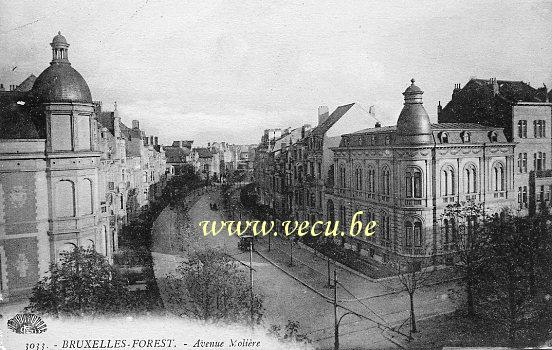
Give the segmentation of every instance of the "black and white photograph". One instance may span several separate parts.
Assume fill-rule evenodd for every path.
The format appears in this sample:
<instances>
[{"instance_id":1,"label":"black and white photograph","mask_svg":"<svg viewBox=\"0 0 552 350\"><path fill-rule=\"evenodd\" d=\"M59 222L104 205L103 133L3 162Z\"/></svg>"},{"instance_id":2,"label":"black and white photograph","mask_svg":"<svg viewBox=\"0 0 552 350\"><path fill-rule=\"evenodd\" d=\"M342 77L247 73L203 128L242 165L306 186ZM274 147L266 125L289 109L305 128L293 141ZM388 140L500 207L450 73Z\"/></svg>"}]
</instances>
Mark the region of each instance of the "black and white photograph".
<instances>
[{"instance_id":1,"label":"black and white photograph","mask_svg":"<svg viewBox=\"0 0 552 350\"><path fill-rule=\"evenodd\" d=\"M329 350L400 349L552 349L552 0L468 1L345 0L293 1L87 0L0 0L0 350L125 349Z\"/></svg>"}]
</instances>

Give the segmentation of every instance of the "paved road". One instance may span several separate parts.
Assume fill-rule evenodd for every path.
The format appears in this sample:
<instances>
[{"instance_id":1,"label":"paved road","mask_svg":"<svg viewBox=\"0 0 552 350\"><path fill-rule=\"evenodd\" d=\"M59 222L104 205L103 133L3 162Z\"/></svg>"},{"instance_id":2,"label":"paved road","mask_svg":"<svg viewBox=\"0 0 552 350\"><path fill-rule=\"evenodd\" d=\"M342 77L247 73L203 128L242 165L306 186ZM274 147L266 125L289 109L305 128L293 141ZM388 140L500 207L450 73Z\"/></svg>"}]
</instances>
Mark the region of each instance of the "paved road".
<instances>
[{"instance_id":1,"label":"paved road","mask_svg":"<svg viewBox=\"0 0 552 350\"><path fill-rule=\"evenodd\" d=\"M327 261L298 245L293 246L293 266L289 266L289 241L282 239L272 239L270 252L266 240L256 242L257 253L253 256L254 284L265 296L265 323L267 327L272 324L285 325L289 319L300 323L300 332L305 333L321 347L333 348L334 324L333 305L329 302L333 297L333 290L327 287ZM372 349L393 348L398 347L387 338L397 335L391 332L382 330L389 326L399 325L408 318L408 296L403 293L394 293L395 284L373 282L341 268L332 266L332 272L336 269L340 284L337 293L340 304L357 313L369 317L372 321L349 315L344 317L340 327L340 344L343 349L352 348ZM154 226L154 238L153 253L156 277L161 278L175 269L179 262L183 260L188 250L208 245L219 247L245 264L249 264L249 253L240 252L237 246L237 238L222 234L215 237L203 237L197 222L205 220L223 220L221 212L210 210L209 203L216 202L221 209L219 193L213 192L201 196L191 207L186 217L185 213L167 209L162 213ZM418 319L453 310L453 306L449 299L442 297L452 285L447 284L424 289L414 298ZM408 324L401 329L407 334ZM404 341L404 337L398 336L395 340ZM339 316L346 312L340 309Z\"/></svg>"}]
</instances>

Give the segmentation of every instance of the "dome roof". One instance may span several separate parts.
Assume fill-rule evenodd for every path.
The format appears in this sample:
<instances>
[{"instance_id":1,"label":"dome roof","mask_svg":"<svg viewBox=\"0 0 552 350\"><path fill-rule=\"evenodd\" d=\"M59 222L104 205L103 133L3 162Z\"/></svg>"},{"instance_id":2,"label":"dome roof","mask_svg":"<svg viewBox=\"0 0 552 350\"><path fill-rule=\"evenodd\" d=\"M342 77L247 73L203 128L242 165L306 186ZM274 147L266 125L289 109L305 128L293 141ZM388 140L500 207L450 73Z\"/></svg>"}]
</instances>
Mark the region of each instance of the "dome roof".
<instances>
[{"instance_id":1,"label":"dome roof","mask_svg":"<svg viewBox=\"0 0 552 350\"><path fill-rule=\"evenodd\" d=\"M422 98L423 91L418 86L414 85L415 80L411 79L412 84L403 92L405 102L397 123L397 142L405 144L424 144L432 142L432 130L430 120L428 114L423 105Z\"/></svg>"},{"instance_id":2,"label":"dome roof","mask_svg":"<svg viewBox=\"0 0 552 350\"><path fill-rule=\"evenodd\" d=\"M40 102L71 102L92 103L92 99L89 87L83 77L68 63L53 63L39 75L34 84L32 91L32 96Z\"/></svg>"},{"instance_id":3,"label":"dome roof","mask_svg":"<svg viewBox=\"0 0 552 350\"><path fill-rule=\"evenodd\" d=\"M67 45L68 44L65 37L62 35L61 34L60 30L57 35L53 38L52 44L63 44Z\"/></svg>"}]
</instances>

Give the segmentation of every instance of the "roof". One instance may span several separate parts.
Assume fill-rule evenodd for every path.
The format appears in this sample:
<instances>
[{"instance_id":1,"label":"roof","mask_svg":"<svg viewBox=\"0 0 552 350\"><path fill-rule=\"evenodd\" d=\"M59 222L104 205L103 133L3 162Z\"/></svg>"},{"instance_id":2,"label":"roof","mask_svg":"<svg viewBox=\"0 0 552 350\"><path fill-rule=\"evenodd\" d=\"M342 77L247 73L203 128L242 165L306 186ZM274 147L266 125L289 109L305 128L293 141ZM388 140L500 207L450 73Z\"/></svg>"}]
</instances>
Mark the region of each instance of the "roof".
<instances>
[{"instance_id":1,"label":"roof","mask_svg":"<svg viewBox=\"0 0 552 350\"><path fill-rule=\"evenodd\" d=\"M380 133L392 132L396 131L396 126L386 126L384 127L378 127L363 129L352 133L350 134L355 134L374 133Z\"/></svg>"},{"instance_id":2,"label":"roof","mask_svg":"<svg viewBox=\"0 0 552 350\"><path fill-rule=\"evenodd\" d=\"M459 130L474 129L485 129L483 130L493 129L493 127L486 126L475 123L437 123L435 124L431 124L432 128L435 129L448 129L446 130L455 129Z\"/></svg>"},{"instance_id":3,"label":"roof","mask_svg":"<svg viewBox=\"0 0 552 350\"><path fill-rule=\"evenodd\" d=\"M324 134L352 107L355 103L344 105L337 107L331 115L316 127L310 130L310 133L315 134Z\"/></svg>"},{"instance_id":4,"label":"roof","mask_svg":"<svg viewBox=\"0 0 552 350\"><path fill-rule=\"evenodd\" d=\"M31 90L37 78L36 77L34 74L31 74L30 76L25 79L22 83L17 86L16 91L27 92Z\"/></svg>"},{"instance_id":5,"label":"roof","mask_svg":"<svg viewBox=\"0 0 552 350\"><path fill-rule=\"evenodd\" d=\"M83 77L68 63L63 63L53 63L41 73L34 83L31 93L36 100L40 102L71 102L92 103L92 98L89 87Z\"/></svg>"},{"instance_id":6,"label":"roof","mask_svg":"<svg viewBox=\"0 0 552 350\"><path fill-rule=\"evenodd\" d=\"M431 124L432 130L475 130L473 129L482 130L488 130L495 129L494 127L486 126L474 123L436 123ZM346 135L364 134L377 133L387 133L396 132L397 126L385 126L383 127L378 127L363 129Z\"/></svg>"},{"instance_id":7,"label":"roof","mask_svg":"<svg viewBox=\"0 0 552 350\"><path fill-rule=\"evenodd\" d=\"M185 163L187 157L191 152L189 149L185 148L169 146L165 146L164 148L166 159L168 163Z\"/></svg>"},{"instance_id":8,"label":"roof","mask_svg":"<svg viewBox=\"0 0 552 350\"><path fill-rule=\"evenodd\" d=\"M24 94L19 92L14 91L12 92L2 92L0 95L0 139L36 139L45 138L44 126L39 124L42 119L39 120L32 117L32 112L28 104L19 104L18 101L24 100Z\"/></svg>"},{"instance_id":9,"label":"roof","mask_svg":"<svg viewBox=\"0 0 552 350\"><path fill-rule=\"evenodd\" d=\"M212 158L213 156L213 154L209 148L194 148L193 150L197 153L200 158Z\"/></svg>"},{"instance_id":10,"label":"roof","mask_svg":"<svg viewBox=\"0 0 552 350\"><path fill-rule=\"evenodd\" d=\"M496 80L496 84L498 85L498 92L500 96L512 102L546 102L545 90L541 91L532 87L528 84L522 81ZM492 81L483 79L471 79L470 81L486 87L491 91L493 91Z\"/></svg>"},{"instance_id":11,"label":"roof","mask_svg":"<svg viewBox=\"0 0 552 350\"><path fill-rule=\"evenodd\" d=\"M60 31L58 31L58 33L53 39L52 43L55 44L67 44L67 40L66 39L63 35L62 36Z\"/></svg>"},{"instance_id":12,"label":"roof","mask_svg":"<svg viewBox=\"0 0 552 350\"><path fill-rule=\"evenodd\" d=\"M114 112L101 112L97 114L97 119L100 124L106 128L113 134L114 134Z\"/></svg>"},{"instance_id":13,"label":"roof","mask_svg":"<svg viewBox=\"0 0 552 350\"><path fill-rule=\"evenodd\" d=\"M513 140L513 135L512 125L513 111L512 106L521 102L536 103L541 103L546 101L546 87L536 89L522 81L515 81L491 79L490 80L478 79L473 78L461 89L458 83L453 91L452 98L441 110L438 110L438 118L439 122L466 122L487 125L495 127L504 128L504 132L508 140Z\"/></svg>"}]
</instances>

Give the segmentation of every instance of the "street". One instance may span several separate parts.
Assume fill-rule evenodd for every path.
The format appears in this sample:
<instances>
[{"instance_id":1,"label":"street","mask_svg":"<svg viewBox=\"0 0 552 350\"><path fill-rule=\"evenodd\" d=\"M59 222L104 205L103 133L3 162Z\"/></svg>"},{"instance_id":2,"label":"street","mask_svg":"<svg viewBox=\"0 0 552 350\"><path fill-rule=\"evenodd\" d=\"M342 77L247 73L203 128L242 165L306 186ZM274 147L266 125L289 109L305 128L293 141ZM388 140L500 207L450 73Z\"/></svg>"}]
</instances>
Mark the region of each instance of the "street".
<instances>
[{"instance_id":1,"label":"street","mask_svg":"<svg viewBox=\"0 0 552 350\"><path fill-rule=\"evenodd\" d=\"M320 348L333 349L334 336L333 289L327 287L327 261L299 244L293 244L293 266L290 266L290 244L288 240L272 237L269 252L267 239L257 239L253 256L253 284L265 297L265 312L264 323L267 329L270 325L284 326L289 319L300 323L299 333L306 334ZM346 315L340 323L339 339L341 348L358 348L369 349L396 348L406 343L406 337L389 330L402 324L399 332L408 335L408 322L409 308L407 293L397 293L397 282L375 282L343 268L332 264L331 275L335 269L338 280L337 296L338 304L363 317L352 314ZM198 222L206 220L224 220L221 211L210 210L209 203L215 203L222 209L220 194L217 190L194 197L190 202L191 206L188 213L166 208L153 226L153 244L152 251L156 279L160 279L172 272L184 258L188 250L203 246L218 247L245 265L249 265L249 253L238 250L238 239L222 233L215 237L203 237ZM424 288L416 292L415 299L416 316L418 320L455 310L454 306L446 294L453 283L445 283L440 285ZM337 312L339 318L347 311L340 307ZM164 287L160 284L160 293L164 297Z\"/></svg>"}]
</instances>

